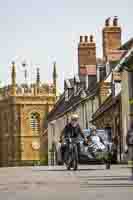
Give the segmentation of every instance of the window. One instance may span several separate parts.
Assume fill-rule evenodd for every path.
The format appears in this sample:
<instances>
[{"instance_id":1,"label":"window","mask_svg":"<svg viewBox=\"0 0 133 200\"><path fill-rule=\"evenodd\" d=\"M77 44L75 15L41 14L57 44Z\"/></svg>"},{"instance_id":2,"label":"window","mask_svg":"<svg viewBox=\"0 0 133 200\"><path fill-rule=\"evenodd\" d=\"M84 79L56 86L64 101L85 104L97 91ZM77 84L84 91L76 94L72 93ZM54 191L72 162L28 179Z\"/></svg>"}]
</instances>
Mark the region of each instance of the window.
<instances>
[{"instance_id":1,"label":"window","mask_svg":"<svg viewBox=\"0 0 133 200\"><path fill-rule=\"evenodd\" d=\"M34 134L39 134L40 132L40 115L38 113L34 112L35 113L31 113L30 119L30 123L32 131Z\"/></svg>"}]
</instances>

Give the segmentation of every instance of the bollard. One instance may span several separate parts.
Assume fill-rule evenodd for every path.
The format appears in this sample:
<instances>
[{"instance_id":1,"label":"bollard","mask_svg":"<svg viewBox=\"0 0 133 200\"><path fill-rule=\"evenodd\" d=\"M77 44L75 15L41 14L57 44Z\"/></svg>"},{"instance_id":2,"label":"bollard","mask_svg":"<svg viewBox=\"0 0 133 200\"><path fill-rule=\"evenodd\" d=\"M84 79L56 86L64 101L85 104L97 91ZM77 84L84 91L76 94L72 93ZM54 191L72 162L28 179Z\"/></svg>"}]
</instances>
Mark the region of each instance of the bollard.
<instances>
[{"instance_id":1,"label":"bollard","mask_svg":"<svg viewBox=\"0 0 133 200\"><path fill-rule=\"evenodd\" d=\"M111 159L110 156L111 158L110 153L110 146L111 145L107 144L107 148L106 157L106 169L110 169L111 167Z\"/></svg>"}]
</instances>

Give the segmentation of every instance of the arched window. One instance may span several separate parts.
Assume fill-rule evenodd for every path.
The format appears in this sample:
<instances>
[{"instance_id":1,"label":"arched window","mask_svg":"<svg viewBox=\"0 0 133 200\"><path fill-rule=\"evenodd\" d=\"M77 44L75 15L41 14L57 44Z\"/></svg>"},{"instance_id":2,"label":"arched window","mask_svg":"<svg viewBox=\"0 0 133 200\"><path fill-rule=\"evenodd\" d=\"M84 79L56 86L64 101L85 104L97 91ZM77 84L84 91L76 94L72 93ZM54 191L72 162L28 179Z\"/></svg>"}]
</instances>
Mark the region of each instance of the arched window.
<instances>
[{"instance_id":1,"label":"arched window","mask_svg":"<svg viewBox=\"0 0 133 200\"><path fill-rule=\"evenodd\" d=\"M40 115L36 112L32 113L31 114L30 119L30 123L33 134L39 134L40 132Z\"/></svg>"}]
</instances>

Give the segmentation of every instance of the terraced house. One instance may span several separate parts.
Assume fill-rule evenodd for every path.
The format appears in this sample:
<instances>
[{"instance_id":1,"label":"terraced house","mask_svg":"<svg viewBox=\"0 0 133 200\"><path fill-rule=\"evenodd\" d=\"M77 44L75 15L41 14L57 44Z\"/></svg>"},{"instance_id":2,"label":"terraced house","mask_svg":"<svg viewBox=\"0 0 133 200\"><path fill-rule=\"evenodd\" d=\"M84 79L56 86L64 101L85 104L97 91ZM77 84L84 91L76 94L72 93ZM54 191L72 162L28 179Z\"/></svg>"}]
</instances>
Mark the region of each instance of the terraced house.
<instances>
[{"instance_id":1,"label":"terraced house","mask_svg":"<svg viewBox=\"0 0 133 200\"><path fill-rule=\"evenodd\" d=\"M50 164L51 160L51 149L54 145L56 146L58 140L62 129L68 121L69 117L72 112L77 112L80 117L79 121L82 128L89 128L92 124L99 128L104 128L110 136L111 140L115 143L117 147L117 151L116 160L119 162L126 160L125 147L126 149L126 136L128 127L128 111L129 107L128 100L129 96L128 91L128 73L124 70L120 70L123 72L118 72L119 65L130 53L133 44L133 40L132 38L123 44L122 39L122 30L117 17L112 18L114 19L108 18L105 22L105 24L102 30L102 46L103 54L102 58L98 58L96 54L96 43L95 43L92 35L91 34L89 41L87 36L80 36L80 40L78 46L78 75L71 79L66 79L64 86L64 91L61 97L57 102L54 108L48 116L48 141L49 161Z\"/></svg>"}]
</instances>

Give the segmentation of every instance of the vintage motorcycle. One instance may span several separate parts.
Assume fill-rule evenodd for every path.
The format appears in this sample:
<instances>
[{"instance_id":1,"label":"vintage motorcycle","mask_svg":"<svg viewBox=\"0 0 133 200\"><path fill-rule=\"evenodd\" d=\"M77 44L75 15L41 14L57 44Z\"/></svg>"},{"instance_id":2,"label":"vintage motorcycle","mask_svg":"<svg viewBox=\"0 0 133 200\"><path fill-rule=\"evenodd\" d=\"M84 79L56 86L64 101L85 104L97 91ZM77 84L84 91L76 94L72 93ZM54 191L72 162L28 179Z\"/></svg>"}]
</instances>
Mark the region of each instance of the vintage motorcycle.
<instances>
[{"instance_id":1,"label":"vintage motorcycle","mask_svg":"<svg viewBox=\"0 0 133 200\"><path fill-rule=\"evenodd\" d=\"M69 135L69 137L65 138L65 144L64 142L65 147L64 160L64 162L68 171L69 170L72 168L73 170L77 170L78 166L78 152L76 140L73 138L72 139Z\"/></svg>"}]
</instances>

